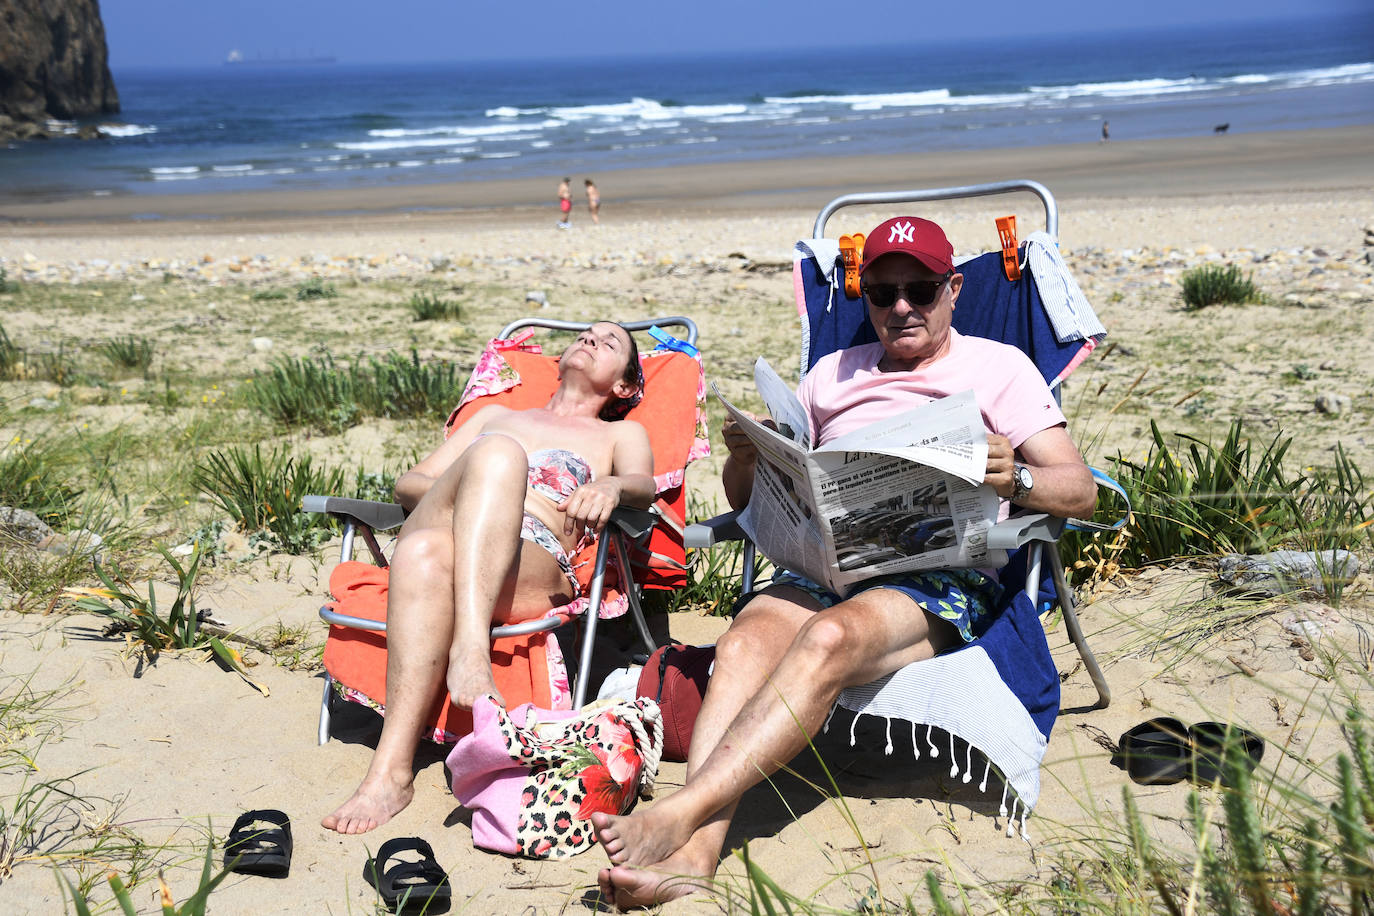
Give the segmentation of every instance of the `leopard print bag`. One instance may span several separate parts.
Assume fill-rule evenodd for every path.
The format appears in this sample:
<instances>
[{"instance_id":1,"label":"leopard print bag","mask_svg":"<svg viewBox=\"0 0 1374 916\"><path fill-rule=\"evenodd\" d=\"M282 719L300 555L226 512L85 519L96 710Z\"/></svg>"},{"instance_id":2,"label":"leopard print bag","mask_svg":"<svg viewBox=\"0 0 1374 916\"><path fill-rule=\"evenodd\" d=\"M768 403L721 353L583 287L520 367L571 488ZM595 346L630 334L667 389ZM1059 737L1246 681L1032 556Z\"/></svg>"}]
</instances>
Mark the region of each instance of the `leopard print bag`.
<instances>
[{"instance_id":1,"label":"leopard print bag","mask_svg":"<svg viewBox=\"0 0 1374 916\"><path fill-rule=\"evenodd\" d=\"M663 746L663 725L657 702L644 697L632 702L597 701L579 710L549 711L526 704L507 711L485 696L473 706L474 730L459 741L447 759L454 793L460 803L472 811L473 844L493 851L537 859L570 857L594 844L591 812L626 814L640 797L651 798Z\"/></svg>"}]
</instances>

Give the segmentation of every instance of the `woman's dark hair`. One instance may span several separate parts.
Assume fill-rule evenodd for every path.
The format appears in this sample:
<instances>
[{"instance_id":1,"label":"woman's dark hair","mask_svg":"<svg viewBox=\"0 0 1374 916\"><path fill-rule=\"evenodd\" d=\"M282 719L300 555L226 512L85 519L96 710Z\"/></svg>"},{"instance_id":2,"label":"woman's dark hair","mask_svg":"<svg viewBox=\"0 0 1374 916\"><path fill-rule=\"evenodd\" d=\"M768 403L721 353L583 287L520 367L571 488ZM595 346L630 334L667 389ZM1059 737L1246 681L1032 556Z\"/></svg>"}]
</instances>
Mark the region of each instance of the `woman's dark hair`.
<instances>
[{"instance_id":1,"label":"woman's dark hair","mask_svg":"<svg viewBox=\"0 0 1374 916\"><path fill-rule=\"evenodd\" d=\"M629 343L627 365L622 380L635 386L635 392L627 398L613 398L603 407L599 415L600 419L610 421L623 419L642 399L644 384L644 377L637 344L631 332L621 326L625 330ZM620 326L618 322L608 322Z\"/></svg>"}]
</instances>

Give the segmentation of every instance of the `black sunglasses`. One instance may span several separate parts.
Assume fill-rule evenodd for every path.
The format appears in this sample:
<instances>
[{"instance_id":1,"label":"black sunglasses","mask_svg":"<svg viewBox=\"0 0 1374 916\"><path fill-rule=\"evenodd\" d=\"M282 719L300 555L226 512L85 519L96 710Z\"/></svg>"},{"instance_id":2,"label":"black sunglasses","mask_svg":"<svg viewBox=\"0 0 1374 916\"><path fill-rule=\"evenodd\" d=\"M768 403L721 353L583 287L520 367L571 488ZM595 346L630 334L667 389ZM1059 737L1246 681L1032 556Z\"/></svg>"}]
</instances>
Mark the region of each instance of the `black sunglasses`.
<instances>
[{"instance_id":1,"label":"black sunglasses","mask_svg":"<svg viewBox=\"0 0 1374 916\"><path fill-rule=\"evenodd\" d=\"M865 284L861 287L863 293L874 307L884 309L894 306L899 290L905 299L913 306L928 306L935 301L944 285L954 275L950 273L938 280L928 281L916 281L905 284Z\"/></svg>"}]
</instances>

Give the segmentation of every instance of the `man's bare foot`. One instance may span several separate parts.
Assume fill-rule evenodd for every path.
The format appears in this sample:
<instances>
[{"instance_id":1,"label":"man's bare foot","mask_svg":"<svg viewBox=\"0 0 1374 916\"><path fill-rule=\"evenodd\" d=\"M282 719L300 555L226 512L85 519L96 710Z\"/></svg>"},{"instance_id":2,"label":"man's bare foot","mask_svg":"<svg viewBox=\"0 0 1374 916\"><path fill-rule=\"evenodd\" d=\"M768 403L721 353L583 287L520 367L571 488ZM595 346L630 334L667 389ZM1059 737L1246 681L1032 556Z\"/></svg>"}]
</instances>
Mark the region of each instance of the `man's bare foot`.
<instances>
[{"instance_id":1,"label":"man's bare foot","mask_svg":"<svg viewBox=\"0 0 1374 916\"><path fill-rule=\"evenodd\" d=\"M411 782L399 783L393 781L384 775L374 776L369 774L350 799L321 821L323 827L345 834L360 834L374 829L388 821L407 806L413 798L413 786Z\"/></svg>"},{"instance_id":2,"label":"man's bare foot","mask_svg":"<svg viewBox=\"0 0 1374 916\"><path fill-rule=\"evenodd\" d=\"M494 684L489 653L485 648L482 652L467 655L451 654L447 675L447 687L452 700L460 709L471 709L478 698L484 695L490 695L495 698L497 705L504 707L506 702Z\"/></svg>"},{"instance_id":3,"label":"man's bare foot","mask_svg":"<svg viewBox=\"0 0 1374 916\"><path fill-rule=\"evenodd\" d=\"M612 816L597 812L592 813L591 818L597 839L614 865L648 866L665 861L686 843L696 826L669 812L671 798L646 810L623 816Z\"/></svg>"},{"instance_id":4,"label":"man's bare foot","mask_svg":"<svg viewBox=\"0 0 1374 916\"><path fill-rule=\"evenodd\" d=\"M621 910L658 905L706 889L714 872L711 863L701 864L685 851L681 851L647 869L621 865L599 870L598 883L602 899L612 903Z\"/></svg>"}]
</instances>

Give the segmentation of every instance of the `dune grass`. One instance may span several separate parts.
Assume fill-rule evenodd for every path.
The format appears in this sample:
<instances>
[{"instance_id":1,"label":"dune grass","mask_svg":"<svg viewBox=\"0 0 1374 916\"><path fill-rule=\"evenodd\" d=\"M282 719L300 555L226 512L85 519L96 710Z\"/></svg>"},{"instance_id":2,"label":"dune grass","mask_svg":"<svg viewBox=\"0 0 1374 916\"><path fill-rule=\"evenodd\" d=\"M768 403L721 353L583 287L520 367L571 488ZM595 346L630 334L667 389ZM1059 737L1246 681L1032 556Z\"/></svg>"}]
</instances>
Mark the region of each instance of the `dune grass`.
<instances>
[{"instance_id":1,"label":"dune grass","mask_svg":"<svg viewBox=\"0 0 1374 916\"><path fill-rule=\"evenodd\" d=\"M1249 276L1242 276L1240 268L1235 265L1206 264L1185 272L1180 281L1182 298L1187 309L1194 310L1217 304L1242 304L1262 301L1262 295Z\"/></svg>"},{"instance_id":2,"label":"dune grass","mask_svg":"<svg viewBox=\"0 0 1374 916\"><path fill-rule=\"evenodd\" d=\"M256 374L244 393L247 404L287 427L303 427L336 433L359 423L366 417L443 419L457 402L463 387L462 373L454 363L444 360L422 362L414 349L408 358L394 352L384 357L360 357L343 366L328 355L314 358L289 358L276 361L266 372Z\"/></svg>"}]
</instances>

